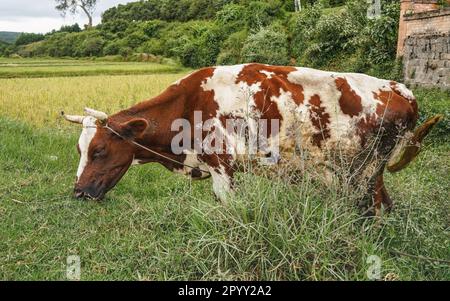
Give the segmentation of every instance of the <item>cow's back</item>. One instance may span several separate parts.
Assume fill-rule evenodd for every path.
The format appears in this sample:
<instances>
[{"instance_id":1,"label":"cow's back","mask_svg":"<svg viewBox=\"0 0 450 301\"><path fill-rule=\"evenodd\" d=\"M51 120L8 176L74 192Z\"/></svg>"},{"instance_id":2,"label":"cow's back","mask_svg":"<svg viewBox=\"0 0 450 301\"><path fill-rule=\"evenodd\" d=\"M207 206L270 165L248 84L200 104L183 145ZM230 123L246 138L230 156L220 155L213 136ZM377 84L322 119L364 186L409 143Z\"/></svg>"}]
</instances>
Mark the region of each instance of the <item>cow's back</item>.
<instances>
[{"instance_id":1,"label":"cow's back","mask_svg":"<svg viewBox=\"0 0 450 301\"><path fill-rule=\"evenodd\" d=\"M375 78L364 74L350 73L327 72L309 68L255 64L212 67L195 72L180 82L199 89L194 93L208 96L207 102L214 102L213 112L206 112L210 115L222 120L233 118L253 119L258 118L269 120L277 120L281 121L279 133L273 133L278 140L281 152L290 153L300 148L317 160L326 160L326 154L338 150L351 156L368 146L371 137L380 133L380 128L392 131L392 139L406 129L414 127L417 117L417 106L413 95L404 85L391 81ZM389 147L394 141L385 141Z\"/></svg>"}]
</instances>

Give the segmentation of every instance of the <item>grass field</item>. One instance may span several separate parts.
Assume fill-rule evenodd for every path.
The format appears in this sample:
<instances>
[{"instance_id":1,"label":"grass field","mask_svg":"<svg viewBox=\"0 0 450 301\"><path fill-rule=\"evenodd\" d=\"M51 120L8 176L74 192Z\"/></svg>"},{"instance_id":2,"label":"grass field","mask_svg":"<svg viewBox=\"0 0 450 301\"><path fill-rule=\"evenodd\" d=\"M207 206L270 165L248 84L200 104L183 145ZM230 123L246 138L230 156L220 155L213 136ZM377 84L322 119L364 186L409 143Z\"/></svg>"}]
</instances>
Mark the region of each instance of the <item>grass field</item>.
<instances>
[{"instance_id":1,"label":"grass field","mask_svg":"<svg viewBox=\"0 0 450 301\"><path fill-rule=\"evenodd\" d=\"M37 77L85 76L100 75L118 75L141 74L162 74L182 72L185 69L175 65L166 65L153 63L127 62L113 62L101 61L85 60L41 59L20 59L0 58L0 78L21 78L26 77L30 78Z\"/></svg>"},{"instance_id":2,"label":"grass field","mask_svg":"<svg viewBox=\"0 0 450 301\"><path fill-rule=\"evenodd\" d=\"M354 197L337 187L323 187L306 177L297 185L291 185L280 179L272 181L250 175L240 174L236 198L227 205L218 204L213 198L210 180L196 182L171 173L156 164L133 167L102 202L75 200L72 196L73 182L78 162L78 155L75 148L80 129L61 121L57 116L60 109L77 115L87 105L112 113L136 102L156 95L186 72L171 74L0 79L0 279L32 280L43 279L66 279L66 261L68 255L79 255L81 260L81 280L129 279L134 280L176 279L315 280L345 279L368 280L367 271L371 269L370 255L379 256L381 265L380 279L421 280L450 280L450 141L447 129L450 95L444 92L421 90L415 92L426 115L447 110L447 119L428 140L422 153L408 168L397 174L386 174L386 184L395 204L394 211L380 222L360 217L354 205ZM67 71L66 62L58 60L50 64Z\"/></svg>"}]
</instances>

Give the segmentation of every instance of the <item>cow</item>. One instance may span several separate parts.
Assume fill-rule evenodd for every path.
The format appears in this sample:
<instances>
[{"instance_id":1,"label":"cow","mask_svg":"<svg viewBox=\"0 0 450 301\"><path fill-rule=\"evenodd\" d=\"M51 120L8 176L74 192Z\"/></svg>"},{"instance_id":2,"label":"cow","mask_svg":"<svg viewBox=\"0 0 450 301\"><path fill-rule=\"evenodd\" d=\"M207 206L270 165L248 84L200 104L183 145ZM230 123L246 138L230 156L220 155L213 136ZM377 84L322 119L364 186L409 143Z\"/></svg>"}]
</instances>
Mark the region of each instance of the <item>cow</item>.
<instances>
[{"instance_id":1,"label":"cow","mask_svg":"<svg viewBox=\"0 0 450 301\"><path fill-rule=\"evenodd\" d=\"M418 118L418 107L415 97L403 84L373 77L363 74L330 72L301 67L279 66L252 63L240 65L208 67L195 71L174 83L156 97L109 116L105 113L85 108L85 116L63 115L67 121L82 124L83 128L77 145L80 156L74 192L76 198L102 199L109 190L113 188L132 165L157 162L172 171L184 174L196 179L212 178L213 191L218 199L225 202L233 197L234 175L239 169L240 163L249 158L248 148L243 148L258 121L265 120L267 140L264 147L258 148L252 155L263 167L294 166L303 160L310 166L328 175L338 172L336 162L342 159L347 163L355 184L366 183L370 214L378 214L382 204L388 210L393 204L383 184L383 170L394 172L405 168L419 152L421 142L435 124L441 119L441 115L430 118L414 131ZM246 121L247 129L244 135L233 135L225 125L230 121ZM181 119L187 127L186 145L174 152L174 140L180 137ZM209 140L209 151L195 148ZM204 124L211 120L209 129L205 130ZM200 127L201 134L196 137L195 130Z\"/></svg>"}]
</instances>

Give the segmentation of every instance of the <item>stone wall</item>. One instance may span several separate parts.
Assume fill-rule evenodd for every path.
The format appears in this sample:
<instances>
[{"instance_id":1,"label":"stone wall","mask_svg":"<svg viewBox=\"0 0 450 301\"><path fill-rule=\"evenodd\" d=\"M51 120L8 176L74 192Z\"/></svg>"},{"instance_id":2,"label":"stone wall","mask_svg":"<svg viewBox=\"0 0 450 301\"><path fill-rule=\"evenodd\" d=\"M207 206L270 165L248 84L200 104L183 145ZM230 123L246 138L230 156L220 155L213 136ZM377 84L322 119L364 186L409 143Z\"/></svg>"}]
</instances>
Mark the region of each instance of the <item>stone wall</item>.
<instances>
[{"instance_id":1,"label":"stone wall","mask_svg":"<svg viewBox=\"0 0 450 301\"><path fill-rule=\"evenodd\" d=\"M404 69L404 81L411 86L438 87L444 89L450 89L450 31L446 33L419 33L408 36L405 42L403 61Z\"/></svg>"},{"instance_id":2,"label":"stone wall","mask_svg":"<svg viewBox=\"0 0 450 301\"><path fill-rule=\"evenodd\" d=\"M416 1L408 2L414 6L407 6L402 2L403 7L399 31L399 42L397 50L398 56L403 56L404 73L405 77L404 81L408 84L412 86L439 87L443 89L450 89L450 8L427 10L423 7L432 3L421 3L431 0L423 0L418 4ZM413 10L403 10L411 7L417 9Z\"/></svg>"}]
</instances>

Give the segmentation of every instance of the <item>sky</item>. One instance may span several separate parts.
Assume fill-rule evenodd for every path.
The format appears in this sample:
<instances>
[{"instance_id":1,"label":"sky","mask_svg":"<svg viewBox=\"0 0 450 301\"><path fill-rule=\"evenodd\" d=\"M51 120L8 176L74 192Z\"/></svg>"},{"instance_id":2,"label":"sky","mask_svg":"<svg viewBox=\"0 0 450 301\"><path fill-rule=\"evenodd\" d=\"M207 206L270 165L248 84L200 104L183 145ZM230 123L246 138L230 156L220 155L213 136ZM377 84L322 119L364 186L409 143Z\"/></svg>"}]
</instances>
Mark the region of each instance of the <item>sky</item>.
<instances>
[{"instance_id":1,"label":"sky","mask_svg":"<svg viewBox=\"0 0 450 301\"><path fill-rule=\"evenodd\" d=\"M61 13L55 9L55 0L0 0L0 31L30 32L39 33L45 33L54 29L58 29L63 25L71 25L77 22L81 27L88 22L86 15L81 10L75 17L68 13L64 18ZM134 1L131 0L99 0L93 18L94 25L99 23L101 19L101 13L107 9L118 4L123 4Z\"/></svg>"}]
</instances>

